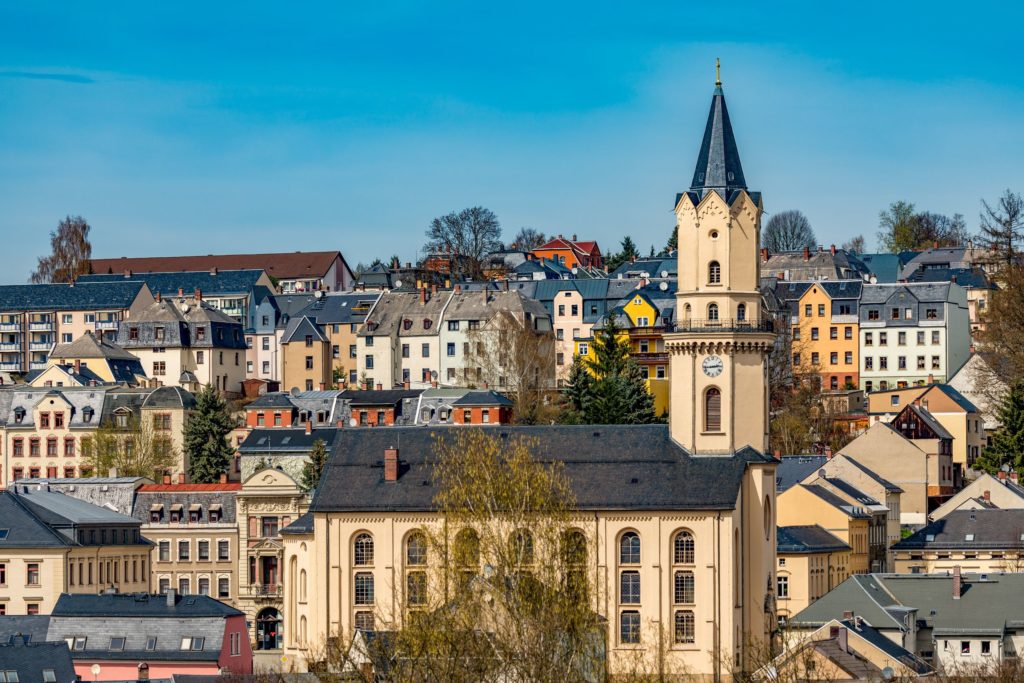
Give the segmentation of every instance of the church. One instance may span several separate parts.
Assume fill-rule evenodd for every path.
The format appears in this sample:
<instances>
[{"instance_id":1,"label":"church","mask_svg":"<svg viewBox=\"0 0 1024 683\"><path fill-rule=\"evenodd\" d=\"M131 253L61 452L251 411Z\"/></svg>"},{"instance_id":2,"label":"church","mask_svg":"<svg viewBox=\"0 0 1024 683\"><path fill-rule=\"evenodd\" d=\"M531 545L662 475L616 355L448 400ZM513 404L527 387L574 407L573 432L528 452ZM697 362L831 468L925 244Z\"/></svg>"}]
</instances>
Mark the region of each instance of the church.
<instances>
[{"instance_id":1,"label":"church","mask_svg":"<svg viewBox=\"0 0 1024 683\"><path fill-rule=\"evenodd\" d=\"M747 189L721 84L717 81L691 185L675 199L679 250L679 277L676 329L665 337L670 356L671 401L668 425L502 426L491 429L533 440L537 459L561 461L575 495L592 608L607 624L604 647L608 674L624 673L638 655L649 663L648 671L688 680L726 681L765 662L763 654L775 631L775 463L768 450L767 357L774 341L771 323L765 316L758 287L758 249L762 206L760 193ZM339 430L309 512L284 530L284 648L289 665L301 670L317 645L333 638L349 638L357 631L400 630L402 617L381 619L401 598L406 575L428 561L412 547L423 528L443 523L434 503L436 491L429 464L436 433L461 427L399 427Z\"/></svg>"}]
</instances>

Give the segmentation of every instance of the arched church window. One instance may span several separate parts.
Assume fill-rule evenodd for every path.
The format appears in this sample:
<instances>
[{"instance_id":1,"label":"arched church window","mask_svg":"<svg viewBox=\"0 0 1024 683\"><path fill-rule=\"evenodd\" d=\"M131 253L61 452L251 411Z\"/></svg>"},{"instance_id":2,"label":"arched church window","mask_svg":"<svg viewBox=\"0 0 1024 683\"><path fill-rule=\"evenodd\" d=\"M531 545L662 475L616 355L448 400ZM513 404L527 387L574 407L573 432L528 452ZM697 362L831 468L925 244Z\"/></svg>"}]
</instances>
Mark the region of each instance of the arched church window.
<instances>
[{"instance_id":1,"label":"arched church window","mask_svg":"<svg viewBox=\"0 0 1024 683\"><path fill-rule=\"evenodd\" d=\"M708 432L716 432L721 431L721 391L715 387L710 387L705 391L704 429Z\"/></svg>"},{"instance_id":2,"label":"arched church window","mask_svg":"<svg viewBox=\"0 0 1024 683\"><path fill-rule=\"evenodd\" d=\"M709 321L719 321L719 309L717 303L712 303L708 305L707 312L707 317Z\"/></svg>"},{"instance_id":3,"label":"arched church window","mask_svg":"<svg viewBox=\"0 0 1024 683\"><path fill-rule=\"evenodd\" d=\"M720 284L721 280L721 268L718 261L711 261L708 270L708 280L709 284Z\"/></svg>"}]
</instances>

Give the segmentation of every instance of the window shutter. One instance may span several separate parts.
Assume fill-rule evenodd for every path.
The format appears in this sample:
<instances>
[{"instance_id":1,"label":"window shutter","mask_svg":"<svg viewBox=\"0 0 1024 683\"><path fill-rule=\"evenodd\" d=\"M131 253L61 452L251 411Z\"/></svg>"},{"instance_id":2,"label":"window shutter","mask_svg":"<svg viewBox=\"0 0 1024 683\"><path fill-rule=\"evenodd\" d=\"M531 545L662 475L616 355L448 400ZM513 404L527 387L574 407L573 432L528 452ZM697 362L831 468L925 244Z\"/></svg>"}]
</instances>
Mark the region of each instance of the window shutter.
<instances>
[{"instance_id":1,"label":"window shutter","mask_svg":"<svg viewBox=\"0 0 1024 683\"><path fill-rule=\"evenodd\" d=\"M709 388L706 393L705 398L705 431L721 431L721 392L716 388Z\"/></svg>"}]
</instances>

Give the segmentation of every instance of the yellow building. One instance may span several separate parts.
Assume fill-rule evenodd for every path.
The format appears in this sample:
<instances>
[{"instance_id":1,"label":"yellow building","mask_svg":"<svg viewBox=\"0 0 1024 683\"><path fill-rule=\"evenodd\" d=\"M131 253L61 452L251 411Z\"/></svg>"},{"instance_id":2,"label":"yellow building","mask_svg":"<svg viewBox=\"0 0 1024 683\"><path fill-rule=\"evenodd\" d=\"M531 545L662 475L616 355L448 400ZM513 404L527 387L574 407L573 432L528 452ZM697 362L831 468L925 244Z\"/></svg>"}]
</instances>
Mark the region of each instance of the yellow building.
<instances>
[{"instance_id":1,"label":"yellow building","mask_svg":"<svg viewBox=\"0 0 1024 683\"><path fill-rule=\"evenodd\" d=\"M850 557L846 568L849 574L868 573L871 569L869 550L869 530L871 515L864 509L851 504L821 486L814 484L797 484L778 495L778 523L780 527L818 525L850 547Z\"/></svg>"},{"instance_id":2,"label":"yellow building","mask_svg":"<svg viewBox=\"0 0 1024 683\"><path fill-rule=\"evenodd\" d=\"M789 331L792 345L792 367L794 374L805 378L815 377L825 391L858 387L859 344L857 307L862 285L859 280L836 281L791 282L778 285L776 291L785 297L790 309L791 322Z\"/></svg>"},{"instance_id":3,"label":"yellow building","mask_svg":"<svg viewBox=\"0 0 1024 683\"><path fill-rule=\"evenodd\" d=\"M702 311L677 332L664 335L672 393L669 425L633 425L508 427L508 435L528 437L537 453L563 461L580 513L567 529L594 589L587 594L593 610L607 620L607 668L612 676L629 671L639 662L665 677L682 672L704 680L731 681L734 668L750 672L775 631L775 460L768 455L766 361L775 339L770 324L759 317L758 238L762 208L760 193L747 191L720 86L716 91L691 189L679 196L676 209L680 246L678 305ZM422 555L417 534L446 524L436 508L431 454L439 427L402 429L400 444L390 430L339 430L332 448L345 457L328 460L311 511L283 533L285 568L284 624L285 654L300 669L315 648L329 638L350 638L358 630L400 628L406 616L403 606L409 573L440 569L441 558ZM488 570L477 557L473 575L488 576Z\"/></svg>"},{"instance_id":4,"label":"yellow building","mask_svg":"<svg viewBox=\"0 0 1024 683\"><path fill-rule=\"evenodd\" d=\"M664 337L666 331L671 329L671 312L675 302L664 299L664 291L657 288L642 288L633 292L609 313L621 329L617 339L629 346L629 357L639 365L646 379L647 386L654 398L655 415L666 415L669 408L669 381L668 369L669 359ZM575 355L586 361L594 361L596 357L593 347L594 336L573 339ZM593 326L593 332L604 329L607 316ZM656 293L663 296L656 299Z\"/></svg>"},{"instance_id":5,"label":"yellow building","mask_svg":"<svg viewBox=\"0 0 1024 683\"><path fill-rule=\"evenodd\" d=\"M3 527L0 537L0 615L49 614L61 593L98 593L111 588L119 592L149 592L149 556L153 544L140 536L140 523L133 518L39 487L20 486L15 489L0 490L0 523Z\"/></svg>"},{"instance_id":6,"label":"yellow building","mask_svg":"<svg viewBox=\"0 0 1024 683\"><path fill-rule=\"evenodd\" d=\"M893 546L896 573L951 574L957 566L964 572L987 574L1003 572L1024 573L1024 510L981 508L949 512L940 520L933 521Z\"/></svg>"},{"instance_id":7,"label":"yellow building","mask_svg":"<svg viewBox=\"0 0 1024 683\"><path fill-rule=\"evenodd\" d=\"M282 357L282 388L286 390L298 389L307 391L322 390L334 387L331 381L332 365L330 341L321 328L310 318L304 316L291 319L286 327L281 341Z\"/></svg>"},{"instance_id":8,"label":"yellow building","mask_svg":"<svg viewBox=\"0 0 1024 683\"><path fill-rule=\"evenodd\" d=\"M851 548L838 537L817 525L800 526L778 526L777 531L777 591L778 615L781 625L793 615L798 613L847 578L849 571Z\"/></svg>"}]
</instances>

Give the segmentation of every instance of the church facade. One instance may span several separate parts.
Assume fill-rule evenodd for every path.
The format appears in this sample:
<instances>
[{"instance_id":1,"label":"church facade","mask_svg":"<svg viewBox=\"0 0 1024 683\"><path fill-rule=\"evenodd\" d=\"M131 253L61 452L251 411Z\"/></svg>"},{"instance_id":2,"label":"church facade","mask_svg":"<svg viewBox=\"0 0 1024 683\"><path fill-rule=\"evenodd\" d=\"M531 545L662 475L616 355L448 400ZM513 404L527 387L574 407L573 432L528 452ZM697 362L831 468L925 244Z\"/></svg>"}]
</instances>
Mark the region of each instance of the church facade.
<instances>
[{"instance_id":1,"label":"church facade","mask_svg":"<svg viewBox=\"0 0 1024 683\"><path fill-rule=\"evenodd\" d=\"M759 193L747 191L722 90L717 84L691 187L677 198L679 249L678 329L665 337L670 356L671 401L669 425L502 427L502 435L527 437L534 445L536 458L561 460L575 495L577 512L571 530L585 540L584 560L589 580L591 608L607 621L606 664L611 675L641 670L687 680L724 681L764 663L763 653L775 630L775 460L768 455L766 362L774 337L763 315L758 284L758 241L762 208ZM339 430L309 513L282 531L284 568L284 650L289 663L300 670L328 638L350 638L357 630L400 630L409 573L421 571L431 560L413 549L420 531L445 524L434 504L436 490L430 467L435 436L449 428L396 427L386 430Z\"/></svg>"}]
</instances>

